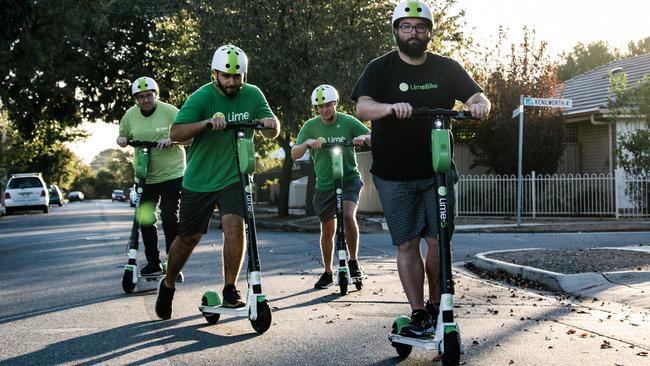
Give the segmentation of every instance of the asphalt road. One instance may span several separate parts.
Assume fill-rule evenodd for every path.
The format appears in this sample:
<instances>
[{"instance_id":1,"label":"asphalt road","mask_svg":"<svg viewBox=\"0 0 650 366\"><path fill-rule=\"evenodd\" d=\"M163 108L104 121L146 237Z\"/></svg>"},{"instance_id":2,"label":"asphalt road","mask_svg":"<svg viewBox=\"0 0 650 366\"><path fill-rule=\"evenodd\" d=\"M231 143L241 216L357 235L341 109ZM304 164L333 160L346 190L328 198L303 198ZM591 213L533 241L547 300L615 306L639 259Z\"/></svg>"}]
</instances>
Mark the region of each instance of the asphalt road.
<instances>
[{"instance_id":1,"label":"asphalt road","mask_svg":"<svg viewBox=\"0 0 650 366\"><path fill-rule=\"evenodd\" d=\"M273 322L269 331L262 335L255 333L247 319L223 316L217 325L209 326L197 309L203 292L212 289L220 292L222 286L221 263L221 234L213 228L192 255L185 269L186 283L179 285L174 302L173 320L159 322L154 312L155 284L140 286L135 294L123 294L120 283L133 210L125 203L97 202L89 201L53 208L51 213L0 217L0 364L117 364L194 365L216 363L231 365L351 365L431 364L432 352L417 350L406 360L400 362L386 338L393 317L409 311L396 274L393 246L387 233L362 235L361 259L370 277L362 291L339 296L335 287L325 290L312 290L313 284L322 270L317 234L259 232L259 243L264 287L273 311ZM524 326L513 319L495 320L496 293L506 302L514 290L457 272L457 295L459 307L473 308L459 315L467 348L465 364L508 364L511 359L518 364L538 364L546 359L547 344L535 338L549 327L526 333L535 327L535 321ZM454 237L454 261L470 260L474 253L498 249L533 247L548 248L581 248L640 244L649 233L569 233L565 234L459 234ZM529 317L571 317L566 304L554 299L523 301L518 291L517 311ZM631 365L639 359L624 347L636 344L631 340L611 338L622 351L614 355ZM553 351L574 354L576 345L559 340ZM583 351L578 359L589 365L605 358ZM238 287L245 292L245 268ZM600 339L588 340L597 347ZM531 343L539 352L530 352Z\"/></svg>"}]
</instances>

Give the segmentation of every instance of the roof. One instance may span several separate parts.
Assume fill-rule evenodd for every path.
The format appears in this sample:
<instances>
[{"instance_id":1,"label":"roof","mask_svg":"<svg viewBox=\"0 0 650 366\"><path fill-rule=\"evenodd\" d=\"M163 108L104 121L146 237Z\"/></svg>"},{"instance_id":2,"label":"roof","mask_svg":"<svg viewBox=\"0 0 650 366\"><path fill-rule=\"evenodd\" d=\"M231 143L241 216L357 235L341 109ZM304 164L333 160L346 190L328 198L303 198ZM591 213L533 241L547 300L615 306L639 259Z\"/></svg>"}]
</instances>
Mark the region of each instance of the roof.
<instances>
[{"instance_id":1,"label":"roof","mask_svg":"<svg viewBox=\"0 0 650 366\"><path fill-rule=\"evenodd\" d=\"M621 60L614 61L591 70L583 74L577 76L565 82L562 86L561 98L572 99L573 103L573 107L564 113L569 116L585 113L597 112L602 109L607 109L608 103L608 98L614 95L609 90L609 71L620 68L621 72L627 75L628 85L633 85L642 79L644 74L650 75L650 53Z\"/></svg>"}]
</instances>

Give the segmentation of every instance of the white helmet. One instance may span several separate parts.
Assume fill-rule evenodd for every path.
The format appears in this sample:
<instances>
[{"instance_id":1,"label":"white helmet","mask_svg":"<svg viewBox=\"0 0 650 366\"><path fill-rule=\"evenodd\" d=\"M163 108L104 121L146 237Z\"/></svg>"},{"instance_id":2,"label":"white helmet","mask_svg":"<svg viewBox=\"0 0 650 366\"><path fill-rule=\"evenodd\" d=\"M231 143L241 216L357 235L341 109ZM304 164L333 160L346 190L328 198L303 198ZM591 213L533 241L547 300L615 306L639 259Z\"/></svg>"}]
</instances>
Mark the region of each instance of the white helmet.
<instances>
[{"instance_id":1,"label":"white helmet","mask_svg":"<svg viewBox=\"0 0 650 366\"><path fill-rule=\"evenodd\" d=\"M400 19L405 18L423 18L429 21L430 25L433 26L433 19L431 10L427 4L423 2L417 1L405 1L407 2L400 3L394 10L391 23L395 29Z\"/></svg>"},{"instance_id":2,"label":"white helmet","mask_svg":"<svg viewBox=\"0 0 650 366\"><path fill-rule=\"evenodd\" d=\"M339 95L337 91L332 85L322 84L313 90L311 97L311 101L313 106L317 106L325 104L331 102L337 102L339 98Z\"/></svg>"},{"instance_id":3,"label":"white helmet","mask_svg":"<svg viewBox=\"0 0 650 366\"><path fill-rule=\"evenodd\" d=\"M158 95L159 89L158 85L155 80L149 77L141 77L132 82L131 89L132 95L142 92L150 90L155 91Z\"/></svg>"},{"instance_id":4,"label":"white helmet","mask_svg":"<svg viewBox=\"0 0 650 366\"><path fill-rule=\"evenodd\" d=\"M229 44L219 47L215 52L212 59L211 68L212 70L216 70L230 74L247 74L248 59L245 53L237 46Z\"/></svg>"}]
</instances>

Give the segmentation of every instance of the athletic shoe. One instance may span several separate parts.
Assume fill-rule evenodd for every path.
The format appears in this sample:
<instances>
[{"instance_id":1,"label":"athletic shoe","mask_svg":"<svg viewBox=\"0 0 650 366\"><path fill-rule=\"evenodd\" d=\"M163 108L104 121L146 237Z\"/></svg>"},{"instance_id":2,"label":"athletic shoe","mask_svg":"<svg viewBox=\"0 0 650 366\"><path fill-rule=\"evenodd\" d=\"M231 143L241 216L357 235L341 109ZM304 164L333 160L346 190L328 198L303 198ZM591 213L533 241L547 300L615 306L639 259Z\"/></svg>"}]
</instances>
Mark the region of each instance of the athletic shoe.
<instances>
[{"instance_id":1,"label":"athletic shoe","mask_svg":"<svg viewBox=\"0 0 650 366\"><path fill-rule=\"evenodd\" d=\"M158 317L162 319L170 319L172 314L172 302L175 291L175 288L170 288L165 285L165 278L163 277L159 282L156 301L155 306L155 311Z\"/></svg>"},{"instance_id":2,"label":"athletic shoe","mask_svg":"<svg viewBox=\"0 0 650 366\"><path fill-rule=\"evenodd\" d=\"M433 323L429 315L426 310L422 309L418 309L413 311L411 317L411 321L400 330L400 335L411 337L418 337L427 336L433 334Z\"/></svg>"},{"instance_id":3,"label":"athletic shoe","mask_svg":"<svg viewBox=\"0 0 650 366\"><path fill-rule=\"evenodd\" d=\"M425 304L425 309L427 313L428 313L432 320L433 327L430 332L434 332L436 327L439 313L440 312L439 305L433 304L429 299Z\"/></svg>"},{"instance_id":4,"label":"athletic shoe","mask_svg":"<svg viewBox=\"0 0 650 366\"><path fill-rule=\"evenodd\" d=\"M154 276L158 276L163 274L162 267L159 263L155 264L149 263L147 265L142 268L141 268L140 272L141 276L145 276L149 277Z\"/></svg>"},{"instance_id":5,"label":"athletic shoe","mask_svg":"<svg viewBox=\"0 0 650 366\"><path fill-rule=\"evenodd\" d=\"M180 271L176 279L176 282L181 283L185 282L184 281L184 275L182 271Z\"/></svg>"},{"instance_id":6,"label":"athletic shoe","mask_svg":"<svg viewBox=\"0 0 650 366\"><path fill-rule=\"evenodd\" d=\"M363 277L364 273L363 267L359 265L357 260L350 260L348 263L349 273L351 278L359 278Z\"/></svg>"},{"instance_id":7,"label":"athletic shoe","mask_svg":"<svg viewBox=\"0 0 650 366\"><path fill-rule=\"evenodd\" d=\"M332 272L324 272L314 286L314 288L319 289L325 289L330 287L334 284Z\"/></svg>"},{"instance_id":8,"label":"athletic shoe","mask_svg":"<svg viewBox=\"0 0 650 366\"><path fill-rule=\"evenodd\" d=\"M246 304L241 297L238 291L234 285L230 284L225 286L222 292L223 296L223 302L222 306L228 308L240 308L245 306Z\"/></svg>"}]
</instances>

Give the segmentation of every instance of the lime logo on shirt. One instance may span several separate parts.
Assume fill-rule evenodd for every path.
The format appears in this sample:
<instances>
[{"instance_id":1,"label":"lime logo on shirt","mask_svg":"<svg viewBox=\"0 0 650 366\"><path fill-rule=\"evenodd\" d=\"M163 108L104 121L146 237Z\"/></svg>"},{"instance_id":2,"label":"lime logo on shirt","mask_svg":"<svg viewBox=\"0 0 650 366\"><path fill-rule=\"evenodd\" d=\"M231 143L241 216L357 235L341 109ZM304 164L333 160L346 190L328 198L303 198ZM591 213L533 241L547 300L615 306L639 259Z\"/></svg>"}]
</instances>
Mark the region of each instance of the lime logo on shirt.
<instances>
[{"instance_id":1,"label":"lime logo on shirt","mask_svg":"<svg viewBox=\"0 0 650 366\"><path fill-rule=\"evenodd\" d=\"M213 118L218 119L225 119L225 115L221 112L216 112L213 116Z\"/></svg>"},{"instance_id":2,"label":"lime logo on shirt","mask_svg":"<svg viewBox=\"0 0 650 366\"><path fill-rule=\"evenodd\" d=\"M410 90L415 91L420 91L424 90L437 89L439 85L434 83L414 84L400 83L399 87L400 91L405 92Z\"/></svg>"}]
</instances>

